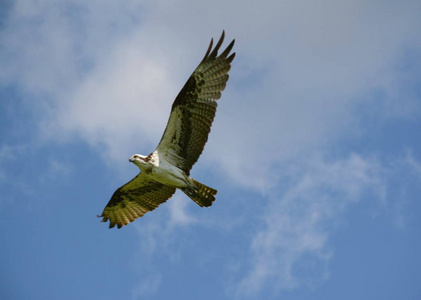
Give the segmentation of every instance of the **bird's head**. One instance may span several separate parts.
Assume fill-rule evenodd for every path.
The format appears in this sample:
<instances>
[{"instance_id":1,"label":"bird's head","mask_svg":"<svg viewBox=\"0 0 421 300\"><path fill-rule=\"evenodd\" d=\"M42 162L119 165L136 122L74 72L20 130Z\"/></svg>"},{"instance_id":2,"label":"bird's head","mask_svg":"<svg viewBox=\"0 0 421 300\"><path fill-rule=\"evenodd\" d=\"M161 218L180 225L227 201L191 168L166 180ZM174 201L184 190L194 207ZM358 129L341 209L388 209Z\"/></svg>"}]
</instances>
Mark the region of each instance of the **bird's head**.
<instances>
[{"instance_id":1,"label":"bird's head","mask_svg":"<svg viewBox=\"0 0 421 300\"><path fill-rule=\"evenodd\" d=\"M135 154L129 158L129 161L133 163L140 168L141 168L147 165L147 157L139 154Z\"/></svg>"}]
</instances>

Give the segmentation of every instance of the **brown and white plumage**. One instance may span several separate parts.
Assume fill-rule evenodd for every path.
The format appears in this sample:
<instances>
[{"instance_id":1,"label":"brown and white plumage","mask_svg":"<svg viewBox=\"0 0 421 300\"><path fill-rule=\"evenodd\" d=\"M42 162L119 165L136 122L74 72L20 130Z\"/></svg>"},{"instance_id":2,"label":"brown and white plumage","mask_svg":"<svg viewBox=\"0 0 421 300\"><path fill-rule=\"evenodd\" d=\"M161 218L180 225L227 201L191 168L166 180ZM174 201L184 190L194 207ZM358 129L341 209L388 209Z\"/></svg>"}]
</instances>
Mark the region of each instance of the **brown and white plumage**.
<instances>
[{"instance_id":1,"label":"brown and white plumage","mask_svg":"<svg viewBox=\"0 0 421 300\"><path fill-rule=\"evenodd\" d=\"M147 178L140 173L129 182L116 190L111 199L105 208L101 216L105 223L109 218L110 222L110 229L116 225L121 228L123 224L126 225L150 211L151 211L171 197L175 193L176 189L175 187L168 186Z\"/></svg>"},{"instance_id":2,"label":"brown and white plumage","mask_svg":"<svg viewBox=\"0 0 421 300\"><path fill-rule=\"evenodd\" d=\"M190 77L185 85L176 98L173 104L171 114L167 126L160 143L157 149L170 161L188 174L194 164L198 159L203 150L209 134L211 126L215 116L217 105L217 100L221 97L221 93L225 88L229 77L228 72L231 66L230 64L235 57L235 53L227 57L234 44L234 40L218 58L217 53L224 39L224 32L219 41L211 53L213 41L210 44L205 56L202 61Z\"/></svg>"},{"instance_id":3,"label":"brown and white plumage","mask_svg":"<svg viewBox=\"0 0 421 300\"><path fill-rule=\"evenodd\" d=\"M232 61L236 53L229 55L234 43L234 39L225 50L218 56L218 51L224 41L224 32L213 50L213 40L211 40L209 47L202 61L190 77L174 101L166 128L159 144L154 152L147 156L135 154L129 159L142 170L134 179L116 190L101 216L103 223L110 219L110 229L116 225L120 228L155 208L170 198L175 192L176 188L180 189L200 206L210 206L215 199L215 195L217 191L200 183L189 177L190 171L202 152L207 141L211 126L215 116L217 105L217 100L221 97L221 93L225 88Z\"/></svg>"}]
</instances>

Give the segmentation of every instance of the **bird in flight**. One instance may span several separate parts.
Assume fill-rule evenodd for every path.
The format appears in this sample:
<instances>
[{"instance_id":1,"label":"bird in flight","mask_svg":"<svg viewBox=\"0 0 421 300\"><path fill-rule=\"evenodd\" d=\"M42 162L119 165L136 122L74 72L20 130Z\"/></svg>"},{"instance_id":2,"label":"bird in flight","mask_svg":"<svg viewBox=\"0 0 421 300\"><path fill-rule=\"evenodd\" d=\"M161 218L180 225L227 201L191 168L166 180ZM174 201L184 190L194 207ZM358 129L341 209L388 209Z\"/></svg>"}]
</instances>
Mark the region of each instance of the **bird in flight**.
<instances>
[{"instance_id":1,"label":"bird in flight","mask_svg":"<svg viewBox=\"0 0 421 300\"><path fill-rule=\"evenodd\" d=\"M190 177L190 171L200 156L208 139L209 132L216 113L217 101L221 97L221 93L225 88L229 77L228 73L235 55L230 53L234 45L234 39L218 57L218 52L223 42L225 34L223 30L220 40L212 50L213 38L211 41L205 56L179 93L173 103L168 123L158 146L152 153L146 156L135 154L128 160L140 168L140 173L130 181L116 190L103 211L98 217L103 217L102 222L110 221L109 228L117 227L119 228L132 222L146 213L153 210L172 196L178 188L201 207L209 207L215 199L216 190L201 183Z\"/></svg>"}]
</instances>

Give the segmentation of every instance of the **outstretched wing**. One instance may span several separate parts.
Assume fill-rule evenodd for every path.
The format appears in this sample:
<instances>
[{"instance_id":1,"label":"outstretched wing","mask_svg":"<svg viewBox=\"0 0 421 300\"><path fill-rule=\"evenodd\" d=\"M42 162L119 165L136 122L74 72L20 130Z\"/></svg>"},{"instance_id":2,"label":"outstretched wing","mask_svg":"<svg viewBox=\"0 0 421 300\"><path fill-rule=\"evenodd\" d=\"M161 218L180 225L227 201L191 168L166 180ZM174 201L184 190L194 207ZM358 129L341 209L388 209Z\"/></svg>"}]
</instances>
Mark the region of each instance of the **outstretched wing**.
<instances>
[{"instance_id":1,"label":"outstretched wing","mask_svg":"<svg viewBox=\"0 0 421 300\"><path fill-rule=\"evenodd\" d=\"M146 213L153 210L168 199L174 194L176 189L173 187L167 186L152 180L141 172L137 176L127 183L116 190L102 213L99 217L103 217L102 222L110 221L109 228L113 228L115 225L119 228L132 222L139 217L141 217Z\"/></svg>"},{"instance_id":2,"label":"outstretched wing","mask_svg":"<svg viewBox=\"0 0 421 300\"><path fill-rule=\"evenodd\" d=\"M221 37L214 49L212 50L213 38L211 41L208 49L202 61L190 77L174 101L168 123L162 138L157 148L159 155L188 174L194 164L198 159L202 152L207 141L211 126L215 116L217 105L217 100L221 97L221 93L225 88L229 77L228 73L231 67L231 63L235 56L235 53L228 56L234 44L234 39L225 50L218 57L218 51L224 39L224 31Z\"/></svg>"}]
</instances>

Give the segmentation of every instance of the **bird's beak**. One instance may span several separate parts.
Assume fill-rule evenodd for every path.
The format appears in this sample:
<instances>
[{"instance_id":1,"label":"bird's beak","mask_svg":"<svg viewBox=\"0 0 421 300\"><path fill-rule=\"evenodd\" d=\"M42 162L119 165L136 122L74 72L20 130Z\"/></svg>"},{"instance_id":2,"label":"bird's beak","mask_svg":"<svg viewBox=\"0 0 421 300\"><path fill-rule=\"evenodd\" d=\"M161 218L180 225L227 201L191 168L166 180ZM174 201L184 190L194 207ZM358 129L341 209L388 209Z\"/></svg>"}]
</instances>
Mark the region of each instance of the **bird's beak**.
<instances>
[{"instance_id":1,"label":"bird's beak","mask_svg":"<svg viewBox=\"0 0 421 300\"><path fill-rule=\"evenodd\" d=\"M129 162L134 162L135 160L133 158L129 158Z\"/></svg>"}]
</instances>

